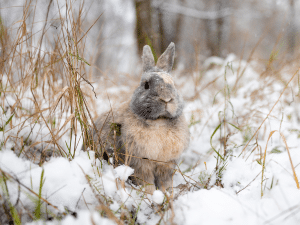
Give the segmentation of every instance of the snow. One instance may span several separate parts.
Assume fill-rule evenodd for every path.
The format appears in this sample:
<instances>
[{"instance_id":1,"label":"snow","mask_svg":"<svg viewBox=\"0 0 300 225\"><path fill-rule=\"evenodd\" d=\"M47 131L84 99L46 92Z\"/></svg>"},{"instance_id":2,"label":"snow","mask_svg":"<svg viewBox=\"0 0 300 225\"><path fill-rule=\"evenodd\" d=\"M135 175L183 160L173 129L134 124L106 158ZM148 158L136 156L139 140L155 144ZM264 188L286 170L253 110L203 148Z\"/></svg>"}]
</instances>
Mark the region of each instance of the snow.
<instances>
[{"instance_id":1,"label":"snow","mask_svg":"<svg viewBox=\"0 0 300 225\"><path fill-rule=\"evenodd\" d=\"M113 170L117 173L117 177L121 179L122 181L126 181L130 175L132 175L134 173L134 169L131 168L125 165L122 165L117 167Z\"/></svg>"},{"instance_id":2,"label":"snow","mask_svg":"<svg viewBox=\"0 0 300 225\"><path fill-rule=\"evenodd\" d=\"M0 169L16 178L26 186L30 188L38 194L42 170L44 170L44 176L45 180L42 188L44 197L59 209L63 211L65 207L72 211L76 211L77 203L81 198L81 194L89 202L96 203L92 191L87 182L85 175L94 176L92 165L87 153L81 152L73 161L69 162L67 158L53 158L48 162L44 164L43 168L40 167L26 160L19 158L10 150L2 150L0 153ZM11 186L10 193L12 197L11 202L15 204L18 197L18 191L17 186L13 182L8 184ZM28 199L26 193L21 193L21 198L24 204L33 207L35 203L30 199Z\"/></svg>"},{"instance_id":3,"label":"snow","mask_svg":"<svg viewBox=\"0 0 300 225\"><path fill-rule=\"evenodd\" d=\"M164 196L163 192L159 190L155 190L153 193L152 199L155 203L160 204L162 204L164 200Z\"/></svg>"},{"instance_id":4,"label":"snow","mask_svg":"<svg viewBox=\"0 0 300 225\"><path fill-rule=\"evenodd\" d=\"M176 171L173 178L173 192L164 193L159 190L154 191L152 196L143 192L141 188L132 184L127 178L135 171L126 165L114 166L96 158L94 152L72 149L72 157L52 157L41 166L29 160L24 154L19 155L11 150L18 147L14 137L30 137L32 141L51 141L51 136L47 127L41 123L36 123L33 128L32 123L14 115L10 122L5 124L13 114L9 109L16 101L13 95L7 94L5 98L1 96L4 110L0 110L1 133L0 169L10 177L7 183L10 203L14 206L19 200L27 211L34 211L38 197L31 192L38 194L41 189L41 197L48 201L50 205L42 204L42 218L46 217L47 212L57 215L68 212L61 221L32 221L25 217L21 220L28 224L115 224L115 221L101 213L102 204L108 207L118 220L128 216L136 219L136 223L143 224L193 224L272 224L276 225L287 224L298 224L300 220L299 208L300 204L300 192L297 187L289 157L290 153L296 176L300 174L300 158L299 105L297 97L298 85L292 82L272 112L270 111L284 89L284 82L268 77L261 77L252 64L241 61L232 54L225 58L209 58L205 63L206 69L198 86L194 86L193 77L178 77L177 84L186 101L184 114L190 126L191 138L190 145L179 163L180 172ZM110 108L110 101L97 95L97 114ZM32 92L23 92L24 100L19 104L27 110L32 110ZM212 149L212 145L223 156L224 145L220 143L220 136L224 137L228 135L226 156L223 162ZM118 95L132 89L124 86L107 88L108 95ZM68 141L74 146L74 137L67 131L59 142L65 151L69 151L63 142ZM244 147L270 112L270 114L247 148ZM59 123L58 128L68 120L69 113L57 119ZM237 72L240 64L246 70L237 82ZM228 123L226 127L222 126L213 134L218 125L223 121L224 114ZM49 107L45 99L41 104L42 109ZM287 150L281 134L285 137L289 149ZM4 189L0 188L0 196L6 195ZM289 79L292 74L284 73L285 79ZM266 150L265 169L262 166ZM270 131L276 131L269 140ZM36 150L43 145L37 143ZM26 145L26 151L33 149ZM197 99L192 97L199 92ZM43 173L43 186L40 186ZM101 90L100 84L94 86ZM20 192L18 181L22 184ZM214 79L214 83L205 89ZM76 211L77 217L71 216Z\"/></svg>"},{"instance_id":5,"label":"snow","mask_svg":"<svg viewBox=\"0 0 300 225\"><path fill-rule=\"evenodd\" d=\"M242 206L236 198L236 197L230 194L216 188L213 188L209 190L202 190L179 197L175 204L175 217L174 221L178 224L247 224L245 221L250 222L249 224L253 224L248 220L247 215L247 208Z\"/></svg>"}]
</instances>

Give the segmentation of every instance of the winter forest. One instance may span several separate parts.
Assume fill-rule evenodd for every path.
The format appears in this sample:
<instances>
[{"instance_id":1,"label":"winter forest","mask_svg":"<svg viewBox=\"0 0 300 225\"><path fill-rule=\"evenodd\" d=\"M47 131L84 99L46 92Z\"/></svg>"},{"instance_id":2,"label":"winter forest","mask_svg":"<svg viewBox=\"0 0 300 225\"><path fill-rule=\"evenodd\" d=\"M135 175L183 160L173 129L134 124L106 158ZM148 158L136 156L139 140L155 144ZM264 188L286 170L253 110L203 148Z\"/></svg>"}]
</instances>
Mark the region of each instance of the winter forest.
<instances>
[{"instance_id":1,"label":"winter forest","mask_svg":"<svg viewBox=\"0 0 300 225\"><path fill-rule=\"evenodd\" d=\"M300 98L300 0L92 0L0 0L0 224L56 225L135 224L158 224L199 225L204 224L253 225L298 225L300 220ZM174 62L169 76L162 76L165 86L179 93L173 100L166 100L166 106L178 107L181 117L185 122L189 141L181 155L175 159L169 176L171 186L165 189L158 188L156 176L153 190L149 193L149 183L139 181L135 182L139 169L128 161L127 143L116 142L128 131L118 123L118 118L128 119L130 115L119 107L130 102L130 111L136 106L133 99L143 99L146 89L154 88L145 80L147 44L159 70L167 61L162 57L171 51L171 42L175 44ZM162 125L156 125L155 132L139 130L135 135L141 136L150 150L170 148L171 153L175 148L169 146L167 136L161 135ZM168 163L158 151L156 160L141 156L141 170L154 160L157 166ZM110 154L105 151L102 143L110 139L100 135L106 128L111 135ZM120 147L126 149L123 163L118 163ZM165 133L174 133L174 139L179 138L181 130L172 129ZM169 117L168 113L151 120L164 121ZM109 122L108 127L99 125L102 117ZM147 113L153 113L152 106L147 106ZM150 125L149 119L142 122Z\"/></svg>"}]
</instances>

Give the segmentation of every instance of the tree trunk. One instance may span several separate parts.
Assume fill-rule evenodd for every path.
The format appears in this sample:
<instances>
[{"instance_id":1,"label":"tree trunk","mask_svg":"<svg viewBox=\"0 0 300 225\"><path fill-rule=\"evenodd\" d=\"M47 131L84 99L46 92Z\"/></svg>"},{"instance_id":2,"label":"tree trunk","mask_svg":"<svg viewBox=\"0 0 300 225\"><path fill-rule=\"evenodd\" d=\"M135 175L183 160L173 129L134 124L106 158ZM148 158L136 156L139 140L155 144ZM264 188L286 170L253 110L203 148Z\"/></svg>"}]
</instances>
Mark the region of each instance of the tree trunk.
<instances>
[{"instance_id":1,"label":"tree trunk","mask_svg":"<svg viewBox=\"0 0 300 225\"><path fill-rule=\"evenodd\" d=\"M226 0L216 0L213 2L209 2L208 10L212 10L216 12L216 16L218 16L214 19L205 19L204 21L206 37L206 43L207 47L210 52L211 55L216 56L222 56L222 51L223 39L224 35L223 33L225 21L226 17L221 15L220 15L223 9L228 5L228 1Z\"/></svg>"},{"instance_id":2,"label":"tree trunk","mask_svg":"<svg viewBox=\"0 0 300 225\"><path fill-rule=\"evenodd\" d=\"M175 26L175 30L174 35L173 33L171 40L172 38L172 42L173 40L175 44L178 44L180 40L181 28L182 26L183 16L182 14L178 14L176 20ZM180 0L181 5L184 5L185 1L186 0Z\"/></svg>"},{"instance_id":3,"label":"tree trunk","mask_svg":"<svg viewBox=\"0 0 300 225\"><path fill-rule=\"evenodd\" d=\"M223 31L224 17L220 17L216 19L216 43L213 56L214 55L219 56L223 55L222 54L222 49ZM217 9L219 13L221 9L222 11L222 0L218 0L217 3Z\"/></svg>"},{"instance_id":4,"label":"tree trunk","mask_svg":"<svg viewBox=\"0 0 300 225\"><path fill-rule=\"evenodd\" d=\"M170 40L167 38L164 25L164 14L160 6L164 1L141 0L135 0L136 14L136 34L139 54L142 54L143 46L147 44L152 48L153 54L156 61L158 56L164 52L168 45Z\"/></svg>"},{"instance_id":5,"label":"tree trunk","mask_svg":"<svg viewBox=\"0 0 300 225\"><path fill-rule=\"evenodd\" d=\"M135 0L136 16L136 33L138 49L139 55L141 55L143 50L143 46L147 44L151 46L152 39L151 41L152 26L151 5L151 1L149 0L145 1Z\"/></svg>"},{"instance_id":6,"label":"tree trunk","mask_svg":"<svg viewBox=\"0 0 300 225\"><path fill-rule=\"evenodd\" d=\"M290 5L290 12L288 32L288 53L292 56L294 54L295 42L296 31L295 20L295 1L293 0L291 0L289 1Z\"/></svg>"},{"instance_id":7,"label":"tree trunk","mask_svg":"<svg viewBox=\"0 0 300 225\"><path fill-rule=\"evenodd\" d=\"M166 48L168 47L167 44L166 36L164 30L163 18L163 14L161 10L159 8L158 10L159 26L159 35L158 35L160 43L160 48L159 55L163 53Z\"/></svg>"}]
</instances>

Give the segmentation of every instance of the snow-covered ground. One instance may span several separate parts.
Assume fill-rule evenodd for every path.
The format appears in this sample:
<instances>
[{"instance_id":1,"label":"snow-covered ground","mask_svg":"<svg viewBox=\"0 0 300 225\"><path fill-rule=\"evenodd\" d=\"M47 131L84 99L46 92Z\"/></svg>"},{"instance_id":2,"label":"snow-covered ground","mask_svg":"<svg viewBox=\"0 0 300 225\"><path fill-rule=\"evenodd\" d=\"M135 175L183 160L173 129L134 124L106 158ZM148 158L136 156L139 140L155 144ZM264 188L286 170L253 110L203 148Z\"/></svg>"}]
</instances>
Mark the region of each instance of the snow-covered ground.
<instances>
[{"instance_id":1,"label":"snow-covered ground","mask_svg":"<svg viewBox=\"0 0 300 225\"><path fill-rule=\"evenodd\" d=\"M32 122L16 117L9 109L18 101L12 93L1 97L3 111L0 109L1 133L0 168L2 172L0 176L0 204L6 203L8 208L17 210L24 224L33 224L122 224L125 220L129 223L135 221L139 224L257 224L299 224L300 194L297 177L300 173L300 127L297 75L288 83L295 73L297 69L282 70L281 78L261 75L256 72L257 62L247 63L238 59L232 54L225 59L213 57L206 60L202 72L196 71L192 74L183 75L183 71L173 71L178 88L186 99L185 116L190 123L191 141L190 146L183 156L173 180L173 193L156 191L152 196L125 182L134 170L124 165L114 168L105 161L99 161L91 151L83 152L78 149L70 154L74 157L52 157L40 166L25 154L12 151L18 147L14 137L30 137L32 141L25 150L29 152L31 143L41 141L33 146L36 151L52 139L46 126L38 123L33 126ZM108 88L103 96L99 94L92 107L96 108L97 114L111 107L106 94L118 96L120 91L125 92L132 89L124 86L114 86ZM68 152L68 141L74 143L75 137L61 131L60 144ZM30 100L22 102L22 107L30 111L34 105ZM61 118L60 124L69 123L70 113ZM48 107L46 98L40 105L42 109ZM28 91L23 95L30 99L32 94ZM5 218L5 209L0 209L1 216ZM3 77L2 81L3 87L9 85ZM103 88L100 84L96 88L100 93ZM35 215L37 209L41 212L41 216ZM45 218L53 218L53 221L44 221Z\"/></svg>"}]
</instances>

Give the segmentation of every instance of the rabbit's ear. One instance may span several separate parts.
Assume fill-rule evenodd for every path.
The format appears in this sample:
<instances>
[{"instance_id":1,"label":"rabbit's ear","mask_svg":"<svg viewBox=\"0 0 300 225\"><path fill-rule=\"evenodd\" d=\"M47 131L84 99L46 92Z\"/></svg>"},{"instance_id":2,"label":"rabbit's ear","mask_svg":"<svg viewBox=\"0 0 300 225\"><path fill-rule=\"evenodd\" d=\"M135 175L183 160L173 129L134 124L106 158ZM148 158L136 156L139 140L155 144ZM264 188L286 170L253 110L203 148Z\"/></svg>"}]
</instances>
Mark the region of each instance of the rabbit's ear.
<instances>
[{"instance_id":1,"label":"rabbit's ear","mask_svg":"<svg viewBox=\"0 0 300 225\"><path fill-rule=\"evenodd\" d=\"M175 53L175 45L172 41L165 51L159 58L156 65L157 67L157 68L161 69L166 72L169 73L171 72L173 66Z\"/></svg>"},{"instance_id":2,"label":"rabbit's ear","mask_svg":"<svg viewBox=\"0 0 300 225\"><path fill-rule=\"evenodd\" d=\"M145 45L143 48L143 54L142 58L143 62L143 72L147 72L153 68L154 66L155 68L155 63L153 55L151 49L149 45Z\"/></svg>"}]
</instances>

